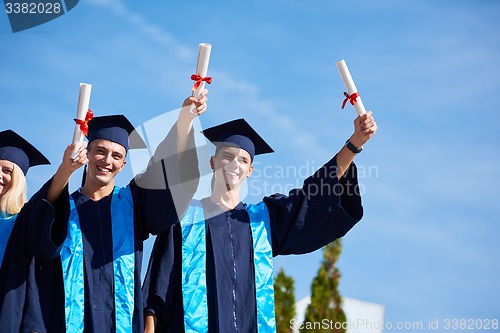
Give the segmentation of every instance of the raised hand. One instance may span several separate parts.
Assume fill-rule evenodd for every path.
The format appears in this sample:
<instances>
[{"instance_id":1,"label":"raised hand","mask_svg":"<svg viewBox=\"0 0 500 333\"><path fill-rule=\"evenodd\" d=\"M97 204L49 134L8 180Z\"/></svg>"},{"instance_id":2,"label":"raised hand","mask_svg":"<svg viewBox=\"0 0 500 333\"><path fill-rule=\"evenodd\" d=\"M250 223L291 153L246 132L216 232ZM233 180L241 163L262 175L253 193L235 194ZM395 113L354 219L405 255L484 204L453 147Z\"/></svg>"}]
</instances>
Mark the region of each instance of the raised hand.
<instances>
[{"instance_id":1,"label":"raised hand","mask_svg":"<svg viewBox=\"0 0 500 333\"><path fill-rule=\"evenodd\" d=\"M354 133L350 139L351 143L358 148L360 148L374 135L378 128L371 111L366 112L368 113L358 116L354 121Z\"/></svg>"}]
</instances>

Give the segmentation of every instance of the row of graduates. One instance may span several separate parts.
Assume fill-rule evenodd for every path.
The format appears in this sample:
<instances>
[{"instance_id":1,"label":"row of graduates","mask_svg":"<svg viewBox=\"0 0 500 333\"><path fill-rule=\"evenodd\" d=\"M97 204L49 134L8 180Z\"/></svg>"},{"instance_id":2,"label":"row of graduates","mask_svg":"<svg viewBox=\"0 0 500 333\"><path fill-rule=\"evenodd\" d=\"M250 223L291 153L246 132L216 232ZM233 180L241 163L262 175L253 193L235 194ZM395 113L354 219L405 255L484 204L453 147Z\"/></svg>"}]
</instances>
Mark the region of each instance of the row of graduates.
<instances>
[{"instance_id":1,"label":"row of graduates","mask_svg":"<svg viewBox=\"0 0 500 333\"><path fill-rule=\"evenodd\" d=\"M146 147L138 135L132 135L134 128L123 115L93 117L88 124L88 144L83 144L74 160L70 156L76 145L69 145L54 176L26 202L25 176L30 167L50 163L37 149L10 129L0 133L0 201L2 213L0 220L0 332L275 332L272 258L277 255L300 254L311 252L346 234L363 216L354 157L378 129L371 113L355 118L353 135L334 157L303 182L303 187L289 192L265 197L257 205L240 202L240 189L244 179L252 175L254 156L274 151L244 119L238 119L204 130L203 135L217 147L209 162L213 171L211 196L193 201L200 175L194 137L193 120L206 111L206 89L199 98L189 97L183 103L178 120L157 148L145 171L134 177L126 187L115 186L114 178L125 166L128 149ZM141 286L141 269L143 257L143 243L151 234L157 235L145 279ZM71 174L86 164L83 187L70 194L68 188Z\"/></svg>"}]
</instances>

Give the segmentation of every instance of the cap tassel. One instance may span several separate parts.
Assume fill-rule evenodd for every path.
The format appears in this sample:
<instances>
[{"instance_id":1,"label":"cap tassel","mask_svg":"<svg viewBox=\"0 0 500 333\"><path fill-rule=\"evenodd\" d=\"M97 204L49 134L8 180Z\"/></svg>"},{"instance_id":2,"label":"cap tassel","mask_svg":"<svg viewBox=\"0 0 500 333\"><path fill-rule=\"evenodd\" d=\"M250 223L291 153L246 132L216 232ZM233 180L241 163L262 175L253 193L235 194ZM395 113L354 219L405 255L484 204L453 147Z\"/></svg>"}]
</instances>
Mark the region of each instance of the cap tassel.
<instances>
[{"instance_id":1,"label":"cap tassel","mask_svg":"<svg viewBox=\"0 0 500 333\"><path fill-rule=\"evenodd\" d=\"M84 165L83 173L82 178L81 187L83 188L85 183L87 171L87 165Z\"/></svg>"}]
</instances>

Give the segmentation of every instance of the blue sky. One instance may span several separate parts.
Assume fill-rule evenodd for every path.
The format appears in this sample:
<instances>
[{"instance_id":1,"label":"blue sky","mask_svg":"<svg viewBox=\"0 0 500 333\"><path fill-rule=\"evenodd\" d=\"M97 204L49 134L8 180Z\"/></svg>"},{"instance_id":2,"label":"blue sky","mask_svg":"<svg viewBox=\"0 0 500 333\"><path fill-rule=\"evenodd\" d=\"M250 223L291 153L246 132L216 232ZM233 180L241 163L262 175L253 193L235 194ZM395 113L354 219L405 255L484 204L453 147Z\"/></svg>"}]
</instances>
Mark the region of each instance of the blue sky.
<instances>
[{"instance_id":1,"label":"blue sky","mask_svg":"<svg viewBox=\"0 0 500 333\"><path fill-rule=\"evenodd\" d=\"M0 13L0 104L2 129L12 128L36 144L54 164L32 169L28 175L29 189L32 194L55 170L72 135L79 82L93 83L91 107L98 115L123 113L136 125L178 108L191 89L190 74L194 71L198 44L205 41L213 45L209 71L213 78L208 111L200 120L203 128L244 116L267 140L277 153L257 158L257 169L271 166L249 185L248 203L301 182L304 175L292 171L307 170L312 171L333 156L352 132L353 108L340 109L344 88L334 62L345 58L367 109L372 109L380 130L355 160L360 168L365 217L344 239L340 266L342 295L385 305L385 321L423 321L450 318L500 318L500 234L498 192L500 181L499 132L494 114L500 102L500 4L496 1L419 0L409 1L249 1L181 2L150 1L145 3L117 0L82 0L72 11L44 25L13 35L5 12ZM322 255L320 251L302 256L278 257L274 263L296 279L296 298L306 296ZM132 175L130 167L116 180L123 186ZM80 172L72 178L71 189L78 187ZM264 180L276 185L264 187Z\"/></svg>"}]
</instances>

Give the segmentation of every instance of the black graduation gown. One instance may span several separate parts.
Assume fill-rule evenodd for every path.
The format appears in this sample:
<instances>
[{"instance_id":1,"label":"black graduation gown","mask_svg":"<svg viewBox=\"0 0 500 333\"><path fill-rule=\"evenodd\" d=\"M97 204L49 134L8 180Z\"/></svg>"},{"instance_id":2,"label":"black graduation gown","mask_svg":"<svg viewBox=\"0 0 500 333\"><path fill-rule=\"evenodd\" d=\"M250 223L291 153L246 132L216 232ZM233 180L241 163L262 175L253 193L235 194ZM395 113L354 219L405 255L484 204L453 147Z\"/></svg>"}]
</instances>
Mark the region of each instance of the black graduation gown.
<instances>
[{"instance_id":1,"label":"black graduation gown","mask_svg":"<svg viewBox=\"0 0 500 333\"><path fill-rule=\"evenodd\" d=\"M189 201L190 196L182 197L174 195L168 185L177 184L186 179L198 179L197 169L192 175L184 173L180 179L177 156L170 153L176 150L176 141L169 138L176 135L175 126L168 137L158 148L145 173L130 182L134 208L135 272L133 331L143 333L143 304L141 284L141 272L143 253L143 242L152 234L159 234L177 221L174 199L182 206ZM90 200L77 191L71 194L77 209L83 238L85 278L84 282L85 298L84 332L115 332L115 310L113 284L113 258L110 209L111 195L96 201ZM69 202L69 193L67 187L53 205L45 201L45 210L42 216L42 237L41 242L43 259L37 260L36 271L44 322L48 332L54 333L65 332L64 291L61 261L59 254L67 232L70 209ZM197 164L196 151L191 149L183 157L184 162ZM194 136L192 131L190 144L194 144ZM182 195L187 195L183 190Z\"/></svg>"},{"instance_id":2,"label":"black graduation gown","mask_svg":"<svg viewBox=\"0 0 500 333\"><path fill-rule=\"evenodd\" d=\"M31 223L30 217L38 214L39 204L38 206L39 199L35 194L23 207L17 216L11 233L6 244L3 260L0 269L0 332L32 332L34 331L42 333L46 332L42 323L38 320L32 321L31 318L39 318L41 314L37 285L34 282L34 264L33 255L39 252L38 242L36 237L40 232L39 225Z\"/></svg>"},{"instance_id":3,"label":"black graduation gown","mask_svg":"<svg viewBox=\"0 0 500 333\"><path fill-rule=\"evenodd\" d=\"M358 188L356 167L353 163L339 182L336 175L336 156L305 181L302 189L292 190L288 196L278 194L263 198L269 212L271 229L273 255L301 254L314 251L344 235L361 219L363 212ZM206 232L207 255L206 270L209 332L243 332L248 333L257 332L256 323L256 309L252 238L249 218L244 203L239 203L232 211L224 212L208 198L202 200L206 221ZM154 313L157 318L157 332L184 332L181 275L182 241L180 224L177 223L156 238L144 285L145 302L145 310Z\"/></svg>"}]
</instances>

